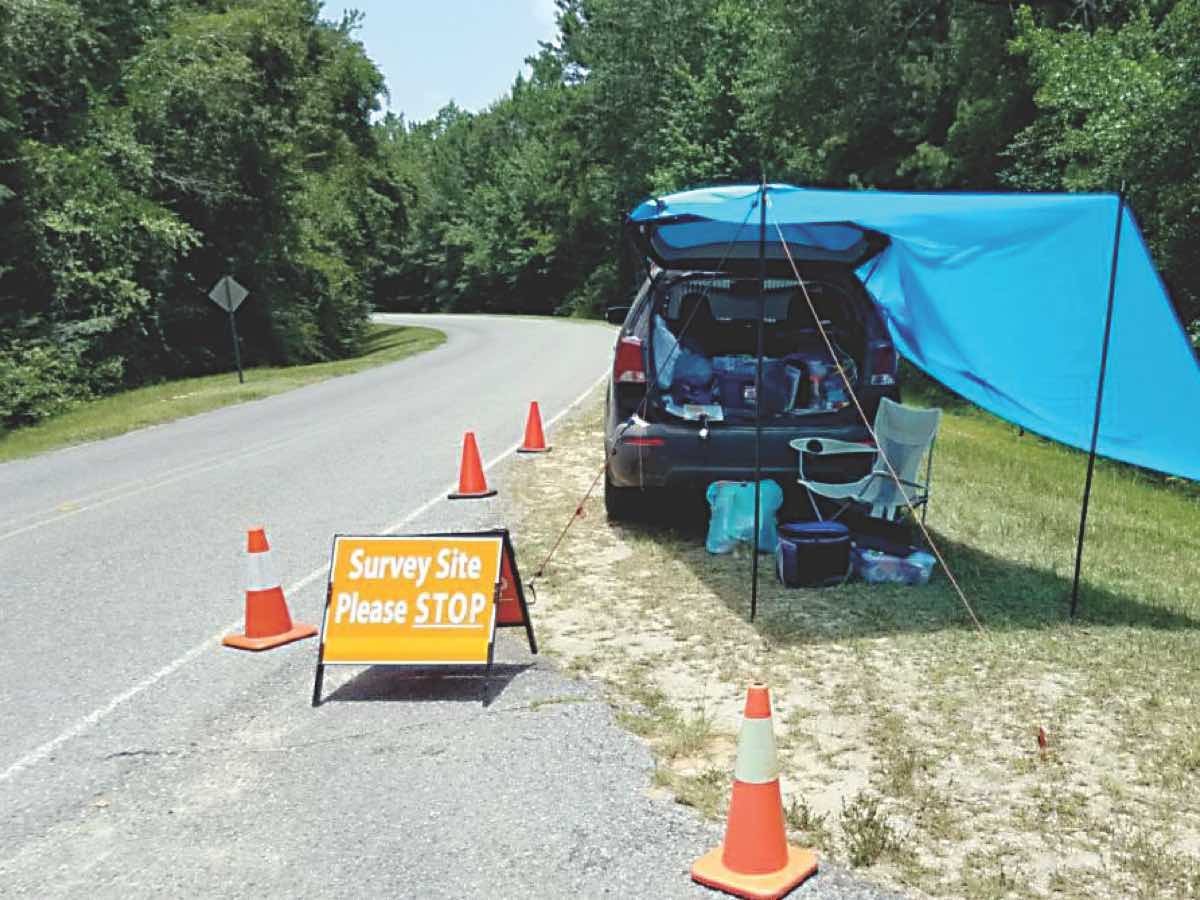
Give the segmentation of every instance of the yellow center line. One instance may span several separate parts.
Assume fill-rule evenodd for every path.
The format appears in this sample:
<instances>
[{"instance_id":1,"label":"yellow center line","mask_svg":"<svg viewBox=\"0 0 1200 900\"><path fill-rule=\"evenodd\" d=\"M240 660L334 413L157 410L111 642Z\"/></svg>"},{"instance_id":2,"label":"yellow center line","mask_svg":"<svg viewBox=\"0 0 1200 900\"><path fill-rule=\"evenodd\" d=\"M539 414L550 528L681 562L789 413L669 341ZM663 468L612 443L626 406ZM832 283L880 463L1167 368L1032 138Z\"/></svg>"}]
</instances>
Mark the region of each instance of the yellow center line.
<instances>
[{"instance_id":1,"label":"yellow center line","mask_svg":"<svg viewBox=\"0 0 1200 900\"><path fill-rule=\"evenodd\" d=\"M298 440L312 436L314 430L308 430L293 437L258 446L254 449L223 458L219 461L198 467L182 467L166 478L159 477L141 482L130 482L122 486L137 486L121 493L111 494L111 490L92 496L103 497L93 502L83 503L79 501L72 503L68 509L27 525L0 534L0 542L19 536L53 523L162 487L177 483L196 475L227 467L252 457L257 456Z\"/></svg>"},{"instance_id":2,"label":"yellow center line","mask_svg":"<svg viewBox=\"0 0 1200 900\"><path fill-rule=\"evenodd\" d=\"M27 753L0 772L0 783L4 783L24 771L51 757L58 748L95 727L120 707L151 687L167 678L209 650L219 647L223 636L243 623L240 618L222 629L80 719L56 736ZM435 496L396 522L384 527L381 534L393 534L437 505L447 502L444 497L455 486L451 483L442 488ZM609 376L606 371L586 391L543 424L547 429L587 399ZM294 595L328 573L328 562L323 563L302 578L285 588L285 594ZM504 459L514 454L520 444L514 443L502 453L484 464L484 470L489 471Z\"/></svg>"},{"instance_id":3,"label":"yellow center line","mask_svg":"<svg viewBox=\"0 0 1200 900\"><path fill-rule=\"evenodd\" d=\"M53 508L39 510L9 519L0 522L0 529L9 528L23 522L45 516L51 516L55 513L63 513L76 512L93 505L99 500L113 493L145 484L146 478L124 482L75 498L63 501ZM209 458L189 463L157 473L153 478L167 478L193 470L211 466L213 461ZM273 439L248 446L243 452L256 451L263 448L280 445L292 439ZM6 538L6 534L0 534L0 539Z\"/></svg>"}]
</instances>

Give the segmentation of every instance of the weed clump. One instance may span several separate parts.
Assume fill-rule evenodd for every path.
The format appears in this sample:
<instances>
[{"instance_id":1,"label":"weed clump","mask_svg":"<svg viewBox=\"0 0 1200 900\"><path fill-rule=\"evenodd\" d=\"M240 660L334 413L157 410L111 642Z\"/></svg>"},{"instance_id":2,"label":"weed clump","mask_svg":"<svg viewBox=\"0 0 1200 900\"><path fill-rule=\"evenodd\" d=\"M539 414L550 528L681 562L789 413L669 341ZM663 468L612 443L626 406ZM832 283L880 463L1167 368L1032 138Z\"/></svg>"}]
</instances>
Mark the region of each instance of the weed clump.
<instances>
[{"instance_id":1,"label":"weed clump","mask_svg":"<svg viewBox=\"0 0 1200 900\"><path fill-rule=\"evenodd\" d=\"M709 818L718 818L722 815L729 790L729 778L726 772L716 767L709 767L695 775L690 776L677 774L663 768L657 769L655 781L658 785L674 792L676 803L694 808Z\"/></svg>"},{"instance_id":2,"label":"weed clump","mask_svg":"<svg viewBox=\"0 0 1200 900\"><path fill-rule=\"evenodd\" d=\"M821 847L827 847L829 843L829 833L826 813L816 813L804 798L797 796L793 796L785 809L785 817L788 829L802 835L806 841Z\"/></svg>"},{"instance_id":3,"label":"weed clump","mask_svg":"<svg viewBox=\"0 0 1200 900\"><path fill-rule=\"evenodd\" d=\"M872 865L882 858L897 853L900 848L900 839L895 829L881 810L879 798L861 792L848 804L843 800L840 822L846 856L853 867L864 867Z\"/></svg>"}]
</instances>

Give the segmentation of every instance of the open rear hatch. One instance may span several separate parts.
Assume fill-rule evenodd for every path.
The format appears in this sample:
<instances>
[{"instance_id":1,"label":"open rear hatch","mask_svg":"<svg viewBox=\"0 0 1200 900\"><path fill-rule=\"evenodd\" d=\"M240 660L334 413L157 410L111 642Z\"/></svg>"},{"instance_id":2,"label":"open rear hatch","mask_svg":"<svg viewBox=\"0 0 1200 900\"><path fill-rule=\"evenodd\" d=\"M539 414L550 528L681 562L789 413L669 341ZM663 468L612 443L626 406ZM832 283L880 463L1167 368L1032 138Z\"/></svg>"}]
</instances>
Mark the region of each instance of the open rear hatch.
<instances>
[{"instance_id":1,"label":"open rear hatch","mask_svg":"<svg viewBox=\"0 0 1200 900\"><path fill-rule=\"evenodd\" d=\"M760 244L759 224L755 214L740 223L712 220L689 214L671 215L665 208L659 213L654 205L664 201L650 200L639 207L627 222L628 233L642 254L663 269L681 271L712 271L736 275L758 275L761 261L770 277L793 278L792 263L834 263L854 269L863 265L887 247L888 239L884 234L847 222L826 222L769 224ZM788 243L786 253L780 237Z\"/></svg>"}]
</instances>

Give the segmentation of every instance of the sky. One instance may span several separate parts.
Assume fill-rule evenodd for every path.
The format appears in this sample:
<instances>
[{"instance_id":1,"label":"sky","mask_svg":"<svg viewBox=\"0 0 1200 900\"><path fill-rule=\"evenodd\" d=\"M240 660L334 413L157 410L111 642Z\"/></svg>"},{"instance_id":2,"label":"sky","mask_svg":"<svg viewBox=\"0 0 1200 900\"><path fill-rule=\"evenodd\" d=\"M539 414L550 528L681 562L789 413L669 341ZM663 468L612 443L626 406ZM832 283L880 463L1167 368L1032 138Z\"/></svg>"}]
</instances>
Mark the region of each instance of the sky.
<instances>
[{"instance_id":1,"label":"sky","mask_svg":"<svg viewBox=\"0 0 1200 900\"><path fill-rule=\"evenodd\" d=\"M413 122L429 119L451 99L468 110L479 111L507 91L529 55L536 53L539 40L548 40L554 35L554 0L354 0L342 3L325 2L322 17L338 21L346 9L357 9L366 15L356 36L385 76L390 94L387 108Z\"/></svg>"}]
</instances>

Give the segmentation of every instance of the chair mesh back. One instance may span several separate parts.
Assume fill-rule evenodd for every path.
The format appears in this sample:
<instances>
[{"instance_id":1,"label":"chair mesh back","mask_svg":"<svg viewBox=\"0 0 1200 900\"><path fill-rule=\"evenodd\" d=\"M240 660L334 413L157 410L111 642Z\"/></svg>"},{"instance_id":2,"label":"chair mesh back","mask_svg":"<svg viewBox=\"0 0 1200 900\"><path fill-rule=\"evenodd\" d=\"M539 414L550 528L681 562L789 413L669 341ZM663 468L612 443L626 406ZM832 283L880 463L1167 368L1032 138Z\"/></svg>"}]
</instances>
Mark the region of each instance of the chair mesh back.
<instances>
[{"instance_id":1,"label":"chair mesh back","mask_svg":"<svg viewBox=\"0 0 1200 900\"><path fill-rule=\"evenodd\" d=\"M880 449L901 479L910 482L920 482L920 466L926 452L930 447L939 427L941 411L937 409L913 409L883 397L875 421L875 429ZM877 480L877 501L886 505L899 504L907 502L896 486L886 464L880 458L875 465L875 471L883 473L885 477Z\"/></svg>"}]
</instances>

